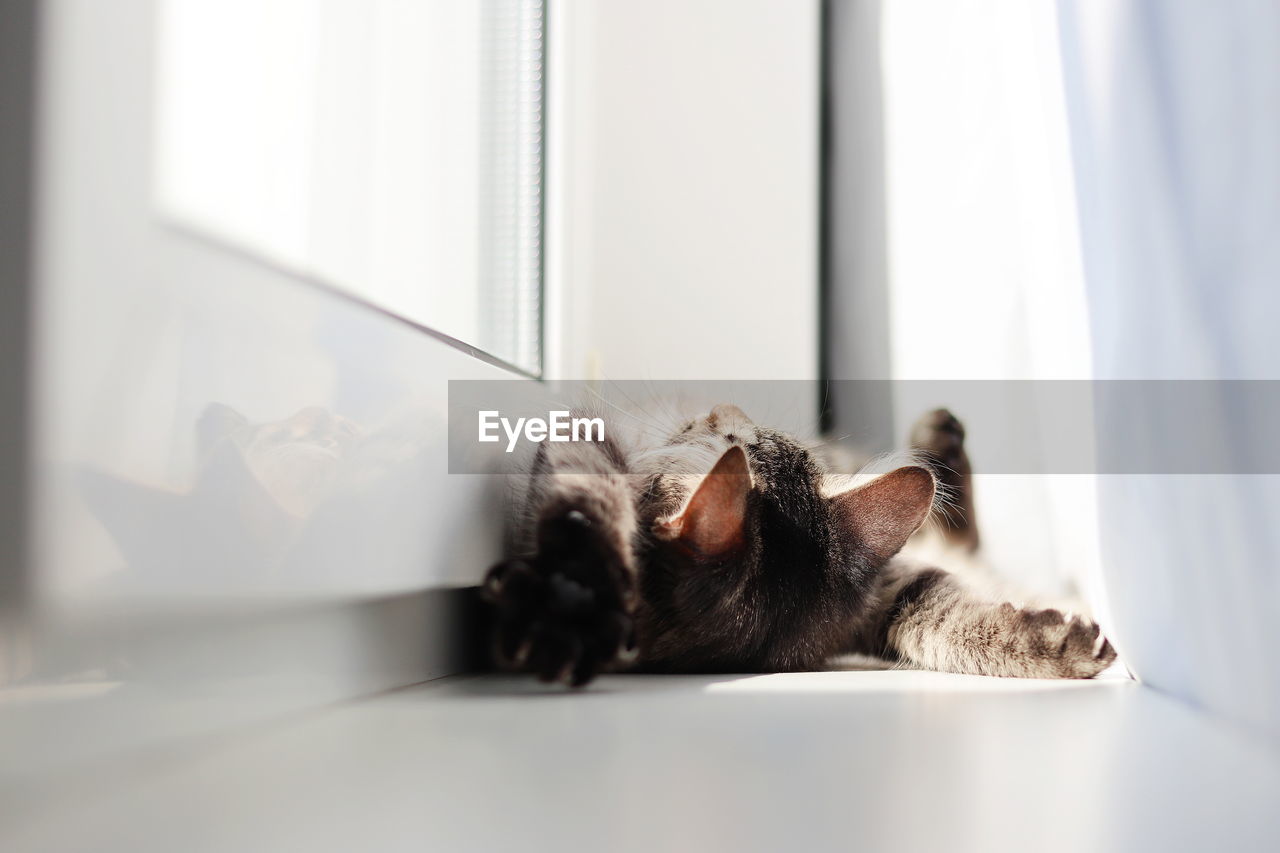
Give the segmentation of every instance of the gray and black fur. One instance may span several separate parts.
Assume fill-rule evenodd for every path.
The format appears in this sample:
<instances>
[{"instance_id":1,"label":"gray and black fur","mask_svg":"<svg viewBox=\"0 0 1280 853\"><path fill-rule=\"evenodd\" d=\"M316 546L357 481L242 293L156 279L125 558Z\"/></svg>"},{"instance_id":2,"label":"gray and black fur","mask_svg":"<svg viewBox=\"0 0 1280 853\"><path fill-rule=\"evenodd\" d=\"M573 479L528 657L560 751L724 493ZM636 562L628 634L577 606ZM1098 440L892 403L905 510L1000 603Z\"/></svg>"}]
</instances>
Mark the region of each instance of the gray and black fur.
<instances>
[{"instance_id":1,"label":"gray and black fur","mask_svg":"<svg viewBox=\"0 0 1280 853\"><path fill-rule=\"evenodd\" d=\"M1108 666L1116 654L1092 621L1053 610L1021 607L977 593L959 574L897 555L931 513L940 478L954 505L941 531L953 544L971 551L977 546L962 426L945 410L927 414L911 435L923 465L908 465L858 484L829 470L813 452L785 433L757 426L736 406L720 405L650 447L624 447L616 441L541 445L533 472L524 553L492 568L483 591L495 608L497 652L501 663L574 685L587 684L599 671L761 672L821 669L835 655L852 652L943 671L1006 676L1089 678Z\"/></svg>"}]
</instances>

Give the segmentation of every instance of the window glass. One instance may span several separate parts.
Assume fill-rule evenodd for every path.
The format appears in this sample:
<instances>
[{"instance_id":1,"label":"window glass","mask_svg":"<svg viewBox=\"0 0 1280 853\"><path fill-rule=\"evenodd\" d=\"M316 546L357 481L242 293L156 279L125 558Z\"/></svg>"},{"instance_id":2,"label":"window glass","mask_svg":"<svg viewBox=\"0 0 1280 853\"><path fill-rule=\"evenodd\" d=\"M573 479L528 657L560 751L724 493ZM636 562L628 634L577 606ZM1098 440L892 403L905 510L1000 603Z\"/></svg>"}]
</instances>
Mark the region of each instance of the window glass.
<instances>
[{"instance_id":1,"label":"window glass","mask_svg":"<svg viewBox=\"0 0 1280 853\"><path fill-rule=\"evenodd\" d=\"M158 33L156 198L164 218L345 291L374 305L476 347L531 373L541 369L543 3L533 0L220 0L162 0Z\"/></svg>"}]
</instances>

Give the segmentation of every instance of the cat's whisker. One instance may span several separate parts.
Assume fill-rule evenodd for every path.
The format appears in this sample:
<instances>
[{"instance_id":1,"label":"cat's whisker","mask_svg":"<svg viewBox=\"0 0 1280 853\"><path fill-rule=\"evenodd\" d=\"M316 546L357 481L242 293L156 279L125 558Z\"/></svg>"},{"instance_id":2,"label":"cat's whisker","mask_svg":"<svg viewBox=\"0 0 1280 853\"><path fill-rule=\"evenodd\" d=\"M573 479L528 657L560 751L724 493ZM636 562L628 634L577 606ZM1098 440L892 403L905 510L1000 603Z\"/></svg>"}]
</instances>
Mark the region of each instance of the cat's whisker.
<instances>
[{"instance_id":1,"label":"cat's whisker","mask_svg":"<svg viewBox=\"0 0 1280 853\"><path fill-rule=\"evenodd\" d=\"M671 425L662 423L651 414L645 407L640 405L632 396L628 394L623 386L626 381L616 381L606 380L604 381L625 398L632 408L628 410L615 406L619 411L625 411L632 419L646 424L655 431L656 435L663 438L670 435Z\"/></svg>"},{"instance_id":2,"label":"cat's whisker","mask_svg":"<svg viewBox=\"0 0 1280 853\"><path fill-rule=\"evenodd\" d=\"M843 443L854 435L853 433L848 433L837 437L831 437L821 440L814 440L805 444L806 448L810 450L816 450Z\"/></svg>"},{"instance_id":3,"label":"cat's whisker","mask_svg":"<svg viewBox=\"0 0 1280 853\"><path fill-rule=\"evenodd\" d=\"M624 387L625 381L615 381L605 380L606 384L609 384L630 403L632 407L633 416L639 417L642 414L647 414L642 406L630 395L626 391ZM656 427L659 425L650 417L647 422Z\"/></svg>"},{"instance_id":4,"label":"cat's whisker","mask_svg":"<svg viewBox=\"0 0 1280 853\"><path fill-rule=\"evenodd\" d=\"M588 388L589 393L593 394L599 402L607 406L638 424L643 428L641 432L650 438L660 440L665 438L666 434L656 425L634 413L625 409L603 396L600 392L593 388Z\"/></svg>"}]
</instances>

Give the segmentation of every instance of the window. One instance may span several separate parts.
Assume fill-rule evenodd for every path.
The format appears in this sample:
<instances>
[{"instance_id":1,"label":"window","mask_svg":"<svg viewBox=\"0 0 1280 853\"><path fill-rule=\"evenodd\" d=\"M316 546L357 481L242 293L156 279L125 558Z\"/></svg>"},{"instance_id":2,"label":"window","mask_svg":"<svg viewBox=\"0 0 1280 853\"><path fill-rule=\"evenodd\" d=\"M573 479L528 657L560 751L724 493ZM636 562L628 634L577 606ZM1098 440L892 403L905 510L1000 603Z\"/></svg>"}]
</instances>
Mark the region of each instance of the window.
<instances>
[{"instance_id":1,"label":"window","mask_svg":"<svg viewBox=\"0 0 1280 853\"><path fill-rule=\"evenodd\" d=\"M541 372L541 334L544 15L542 0L481 0L475 3L408 0L162 0L158 31L156 204L165 219L331 285L380 308L475 346L531 374Z\"/></svg>"}]
</instances>

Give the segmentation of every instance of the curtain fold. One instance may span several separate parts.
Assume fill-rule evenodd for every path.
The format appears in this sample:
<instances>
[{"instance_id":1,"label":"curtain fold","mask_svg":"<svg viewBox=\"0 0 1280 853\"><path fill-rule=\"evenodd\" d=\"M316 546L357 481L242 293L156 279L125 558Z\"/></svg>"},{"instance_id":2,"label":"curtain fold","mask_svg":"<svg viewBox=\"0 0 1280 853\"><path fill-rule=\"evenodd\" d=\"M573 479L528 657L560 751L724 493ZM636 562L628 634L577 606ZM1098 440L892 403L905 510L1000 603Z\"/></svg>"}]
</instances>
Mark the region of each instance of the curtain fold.
<instances>
[{"instance_id":1,"label":"curtain fold","mask_svg":"<svg viewBox=\"0 0 1280 853\"><path fill-rule=\"evenodd\" d=\"M1098 379L1236 380L1280 379L1280 114L1280 4L1245 0L1058 0L1059 27L1095 372ZM1280 619L1280 477L1256 475L1102 476L1098 493L1103 570L1117 642L1130 667L1150 685L1229 716L1280 741ZM1223 385L1217 411L1157 409L1160 417L1196 418L1214 445L1242 453L1268 429L1237 412L1230 385ZM1100 395L1096 402L1099 449L1121 428L1120 409ZM1142 425L1156 446L1168 431L1155 422Z\"/></svg>"}]
</instances>

